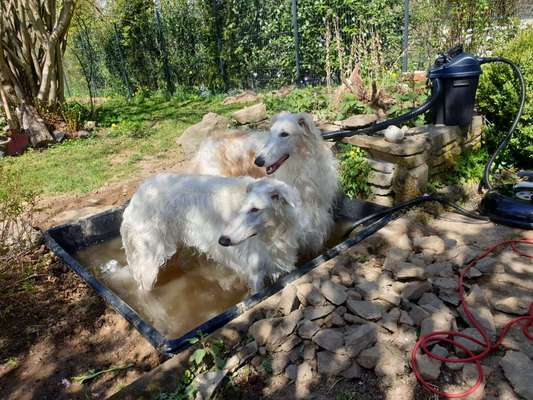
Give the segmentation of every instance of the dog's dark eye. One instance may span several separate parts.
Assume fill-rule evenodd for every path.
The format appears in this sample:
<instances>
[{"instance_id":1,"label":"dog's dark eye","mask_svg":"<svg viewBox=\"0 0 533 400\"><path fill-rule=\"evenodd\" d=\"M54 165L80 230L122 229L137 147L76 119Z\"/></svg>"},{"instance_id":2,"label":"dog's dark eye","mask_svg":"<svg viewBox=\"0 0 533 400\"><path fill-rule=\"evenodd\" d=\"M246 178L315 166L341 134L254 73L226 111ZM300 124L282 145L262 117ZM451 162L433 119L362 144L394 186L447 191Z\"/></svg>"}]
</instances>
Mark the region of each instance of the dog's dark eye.
<instances>
[{"instance_id":1,"label":"dog's dark eye","mask_svg":"<svg viewBox=\"0 0 533 400\"><path fill-rule=\"evenodd\" d=\"M255 208L252 208L248 211L251 213L255 213L259 211L259 209L254 207Z\"/></svg>"},{"instance_id":2,"label":"dog's dark eye","mask_svg":"<svg viewBox=\"0 0 533 400\"><path fill-rule=\"evenodd\" d=\"M285 132L281 132L280 135L280 137L288 137L289 135L289 133Z\"/></svg>"}]
</instances>

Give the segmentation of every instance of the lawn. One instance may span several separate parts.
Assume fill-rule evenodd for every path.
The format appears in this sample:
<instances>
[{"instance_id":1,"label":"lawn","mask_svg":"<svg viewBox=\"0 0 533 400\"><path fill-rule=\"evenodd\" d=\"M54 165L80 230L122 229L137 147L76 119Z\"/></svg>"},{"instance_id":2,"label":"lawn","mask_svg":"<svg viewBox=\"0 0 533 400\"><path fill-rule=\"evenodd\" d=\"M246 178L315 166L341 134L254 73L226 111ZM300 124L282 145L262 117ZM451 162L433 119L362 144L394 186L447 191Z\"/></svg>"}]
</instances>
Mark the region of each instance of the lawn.
<instances>
[{"instance_id":1,"label":"lawn","mask_svg":"<svg viewBox=\"0 0 533 400\"><path fill-rule=\"evenodd\" d=\"M243 106L242 104L226 106L222 104L222 96L201 97L192 95L185 99L183 95L170 98L155 95L150 97L138 97L129 102L123 99L110 99L96 110L96 118L99 129L87 139L69 140L42 150L30 149L20 157L8 157L0 160L6 171L15 175L22 189L29 189L45 195L54 195L66 193L81 193L93 191L110 181L123 179L134 174L137 170L141 161L155 158L162 159L169 157L168 150L175 148L175 140L187 127L201 120L204 114L211 111L226 115Z\"/></svg>"}]
</instances>

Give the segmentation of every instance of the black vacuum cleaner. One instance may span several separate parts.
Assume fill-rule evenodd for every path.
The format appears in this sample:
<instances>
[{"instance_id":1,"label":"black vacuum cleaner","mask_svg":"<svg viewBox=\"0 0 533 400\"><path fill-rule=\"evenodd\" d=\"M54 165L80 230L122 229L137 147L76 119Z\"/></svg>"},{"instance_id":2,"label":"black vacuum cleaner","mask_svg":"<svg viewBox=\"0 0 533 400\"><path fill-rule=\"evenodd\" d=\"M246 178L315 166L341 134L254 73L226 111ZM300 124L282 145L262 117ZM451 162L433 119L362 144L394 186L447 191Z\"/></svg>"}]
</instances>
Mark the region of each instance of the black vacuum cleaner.
<instances>
[{"instance_id":1,"label":"black vacuum cleaner","mask_svg":"<svg viewBox=\"0 0 533 400\"><path fill-rule=\"evenodd\" d=\"M482 72L481 65L486 63L499 62L507 64L512 68L520 88L520 104L510 128L500 141L496 150L485 166L483 178L479 188L488 190L479 206L481 215L496 223L526 229L533 229L533 171L521 171L517 173L518 183L493 187L490 181L490 175L493 163L497 156L509 142L522 114L525 102L525 85L521 71L513 62L501 57L482 58L463 52L463 47L459 45L440 55L429 70L428 76L431 87L431 96L419 107L395 118L356 129L347 129L323 134L324 139L339 139L359 134L376 135L389 126L401 124L429 111L431 123L452 126L468 126L472 120L478 83ZM475 215L452 204L442 197L426 195L404 204L408 206L425 201L438 201L453 207L463 214L474 217ZM402 208L403 203L392 209L398 210Z\"/></svg>"}]
</instances>

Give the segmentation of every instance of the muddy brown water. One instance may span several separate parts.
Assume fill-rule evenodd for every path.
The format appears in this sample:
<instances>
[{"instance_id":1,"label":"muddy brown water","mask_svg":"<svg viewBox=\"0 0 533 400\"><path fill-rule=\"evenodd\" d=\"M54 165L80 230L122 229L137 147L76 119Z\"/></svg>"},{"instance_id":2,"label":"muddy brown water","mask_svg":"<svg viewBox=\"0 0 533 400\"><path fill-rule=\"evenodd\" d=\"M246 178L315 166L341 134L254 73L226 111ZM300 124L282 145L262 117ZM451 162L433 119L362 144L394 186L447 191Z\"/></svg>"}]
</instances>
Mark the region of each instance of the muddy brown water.
<instances>
[{"instance_id":1,"label":"muddy brown water","mask_svg":"<svg viewBox=\"0 0 533 400\"><path fill-rule=\"evenodd\" d=\"M160 274L153 290L148 293L141 293L129 272L120 236L110 240L78 251L74 256L80 263L91 271L94 275L98 279L138 313L140 317L169 339L179 337L246 298L250 293L246 286L233 271L210 261L201 255L180 251L179 255L170 260ZM338 224L327 244L328 249L341 241L345 230L345 223ZM301 257L300 264L313 258L312 256Z\"/></svg>"}]
</instances>

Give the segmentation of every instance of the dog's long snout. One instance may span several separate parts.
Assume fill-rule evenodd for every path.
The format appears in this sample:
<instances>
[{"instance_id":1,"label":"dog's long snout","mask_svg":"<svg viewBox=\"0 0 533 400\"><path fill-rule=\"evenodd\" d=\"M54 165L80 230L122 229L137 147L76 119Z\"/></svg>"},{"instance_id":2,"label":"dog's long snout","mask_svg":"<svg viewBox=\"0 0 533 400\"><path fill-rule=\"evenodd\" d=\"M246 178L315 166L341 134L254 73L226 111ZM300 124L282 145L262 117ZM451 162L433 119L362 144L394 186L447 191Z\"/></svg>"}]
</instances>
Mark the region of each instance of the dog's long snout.
<instances>
[{"instance_id":1,"label":"dog's long snout","mask_svg":"<svg viewBox=\"0 0 533 400\"><path fill-rule=\"evenodd\" d=\"M218 241L219 244L225 247L227 247L231 245L231 239L229 237L225 236L221 236Z\"/></svg>"},{"instance_id":2,"label":"dog's long snout","mask_svg":"<svg viewBox=\"0 0 533 400\"><path fill-rule=\"evenodd\" d=\"M258 156L255 160L254 162L256 166L261 167L263 167L265 164L265 160L262 156Z\"/></svg>"}]
</instances>

